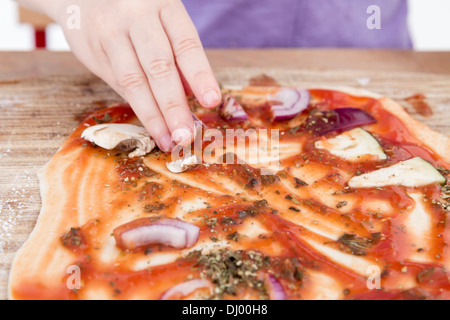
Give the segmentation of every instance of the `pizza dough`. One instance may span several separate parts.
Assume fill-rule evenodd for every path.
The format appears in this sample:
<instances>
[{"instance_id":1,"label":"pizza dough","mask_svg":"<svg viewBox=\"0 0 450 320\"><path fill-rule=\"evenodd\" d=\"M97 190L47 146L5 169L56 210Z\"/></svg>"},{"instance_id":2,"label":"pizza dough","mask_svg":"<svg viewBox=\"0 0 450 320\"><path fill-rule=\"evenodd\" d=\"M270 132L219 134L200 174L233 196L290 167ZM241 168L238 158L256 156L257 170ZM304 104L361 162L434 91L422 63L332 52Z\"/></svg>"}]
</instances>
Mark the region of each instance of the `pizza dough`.
<instances>
[{"instance_id":1,"label":"pizza dough","mask_svg":"<svg viewBox=\"0 0 450 320\"><path fill-rule=\"evenodd\" d=\"M130 158L127 151L102 149L81 138L84 129L95 124L94 118L102 119L108 113L112 123L137 123L130 107L114 106L89 116L74 132L39 174L42 208L34 230L14 259L9 281L9 298L14 299L106 299L231 298L250 299L284 298L291 299L402 298L448 298L450 286L446 273L450 266L450 255L445 244L450 235L446 226L445 191L447 187L436 183L421 187L388 186L377 188L349 188L348 181L353 177L415 157L420 157L444 173L450 168L450 140L413 119L393 100L357 90L340 87L339 91L327 89L310 89L313 107L352 107L365 109L377 119L377 123L362 127L380 143L388 159L370 160L355 164L314 146L320 138L301 132L304 115L273 126L281 131L279 143L280 157L277 175L262 175L261 170L269 160L259 161L258 165L201 163L178 173L169 171L170 156L155 150L143 157ZM159 243L134 250L125 250L117 245L113 233L116 228L144 217L148 223L166 218L182 220L199 228L199 237L194 245L184 248L175 248ZM237 126L226 122L209 110L199 110L197 116L209 127ZM260 92L273 92L274 88L263 88L238 90L234 88L231 93L240 92L244 104L255 100ZM257 116L266 109L246 108L250 116L260 128L268 128L266 120Z\"/></svg>"}]
</instances>

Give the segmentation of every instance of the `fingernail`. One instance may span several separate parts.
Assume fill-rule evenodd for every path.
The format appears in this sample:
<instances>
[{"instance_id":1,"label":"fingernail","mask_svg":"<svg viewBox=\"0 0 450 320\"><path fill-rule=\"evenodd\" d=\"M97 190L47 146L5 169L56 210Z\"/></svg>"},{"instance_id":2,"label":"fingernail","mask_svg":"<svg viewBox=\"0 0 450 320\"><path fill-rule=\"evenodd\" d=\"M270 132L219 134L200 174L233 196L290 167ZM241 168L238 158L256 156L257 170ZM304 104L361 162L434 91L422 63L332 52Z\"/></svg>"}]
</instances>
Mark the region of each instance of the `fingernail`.
<instances>
[{"instance_id":1,"label":"fingernail","mask_svg":"<svg viewBox=\"0 0 450 320\"><path fill-rule=\"evenodd\" d=\"M192 129L191 131L188 127L184 127L174 130L174 132L172 134L173 141L174 141L179 144L185 144L190 143L193 137Z\"/></svg>"},{"instance_id":2,"label":"fingernail","mask_svg":"<svg viewBox=\"0 0 450 320\"><path fill-rule=\"evenodd\" d=\"M160 142L159 142L163 152L169 152L173 149L174 145L174 144L170 135L168 133L160 138Z\"/></svg>"},{"instance_id":3,"label":"fingernail","mask_svg":"<svg viewBox=\"0 0 450 320\"><path fill-rule=\"evenodd\" d=\"M220 101L220 95L214 90L210 90L203 94L203 101L205 106L212 107L217 105Z\"/></svg>"}]
</instances>

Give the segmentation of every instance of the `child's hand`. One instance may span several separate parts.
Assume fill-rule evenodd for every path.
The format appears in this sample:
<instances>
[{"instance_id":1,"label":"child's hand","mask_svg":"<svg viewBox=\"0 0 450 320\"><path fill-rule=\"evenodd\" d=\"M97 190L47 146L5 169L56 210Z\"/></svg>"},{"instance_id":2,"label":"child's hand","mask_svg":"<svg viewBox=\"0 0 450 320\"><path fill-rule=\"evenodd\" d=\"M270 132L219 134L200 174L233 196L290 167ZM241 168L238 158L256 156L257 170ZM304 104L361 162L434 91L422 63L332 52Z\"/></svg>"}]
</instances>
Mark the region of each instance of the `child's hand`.
<instances>
[{"instance_id":1,"label":"child's hand","mask_svg":"<svg viewBox=\"0 0 450 320\"><path fill-rule=\"evenodd\" d=\"M220 90L212 72L196 30L181 1L181 0L81 0L74 1L59 0L45 0L46 5L58 6L45 11L62 25L68 42L76 56L94 73L103 79L124 98L128 101L143 124L162 150L169 152L174 145L171 136L177 143L190 142L193 136L193 119L186 100L184 87L190 88L200 103L205 107L214 107L221 101ZM68 29L67 20L69 16L67 8L74 4L80 8L80 29Z\"/></svg>"}]
</instances>

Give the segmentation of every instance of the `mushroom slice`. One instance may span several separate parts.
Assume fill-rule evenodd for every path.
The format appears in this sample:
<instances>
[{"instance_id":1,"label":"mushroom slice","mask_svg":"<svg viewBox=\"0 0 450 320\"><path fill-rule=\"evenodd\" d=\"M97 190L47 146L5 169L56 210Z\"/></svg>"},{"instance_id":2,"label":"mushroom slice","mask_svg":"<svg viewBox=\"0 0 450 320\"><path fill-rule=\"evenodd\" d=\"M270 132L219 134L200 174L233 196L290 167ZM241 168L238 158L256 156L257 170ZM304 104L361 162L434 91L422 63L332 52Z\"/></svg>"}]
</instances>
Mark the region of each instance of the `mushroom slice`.
<instances>
[{"instance_id":1,"label":"mushroom slice","mask_svg":"<svg viewBox=\"0 0 450 320\"><path fill-rule=\"evenodd\" d=\"M196 155L193 155L174 161L166 163L166 166L169 170L170 171L174 173L180 173L185 171L190 167L192 166L200 163Z\"/></svg>"},{"instance_id":2,"label":"mushroom slice","mask_svg":"<svg viewBox=\"0 0 450 320\"><path fill-rule=\"evenodd\" d=\"M109 123L107 124L101 124L92 126L84 130L81 137L101 147L109 150L117 148L126 152L132 151L129 155L129 157L135 157L142 156L152 151L156 145L147 132L144 127L142 127L130 124Z\"/></svg>"}]
</instances>

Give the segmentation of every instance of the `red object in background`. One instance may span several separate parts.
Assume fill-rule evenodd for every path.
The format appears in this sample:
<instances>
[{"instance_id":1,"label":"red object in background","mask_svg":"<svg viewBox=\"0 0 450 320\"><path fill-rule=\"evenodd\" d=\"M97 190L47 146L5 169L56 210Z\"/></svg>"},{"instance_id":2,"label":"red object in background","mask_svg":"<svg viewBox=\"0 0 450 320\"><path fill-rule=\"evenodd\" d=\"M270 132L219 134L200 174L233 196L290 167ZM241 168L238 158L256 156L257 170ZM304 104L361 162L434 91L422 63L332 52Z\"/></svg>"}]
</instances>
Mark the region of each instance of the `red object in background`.
<instances>
[{"instance_id":1,"label":"red object in background","mask_svg":"<svg viewBox=\"0 0 450 320\"><path fill-rule=\"evenodd\" d=\"M35 29L35 48L38 49L46 48L46 33L45 29Z\"/></svg>"}]
</instances>

